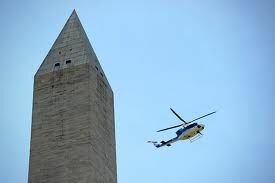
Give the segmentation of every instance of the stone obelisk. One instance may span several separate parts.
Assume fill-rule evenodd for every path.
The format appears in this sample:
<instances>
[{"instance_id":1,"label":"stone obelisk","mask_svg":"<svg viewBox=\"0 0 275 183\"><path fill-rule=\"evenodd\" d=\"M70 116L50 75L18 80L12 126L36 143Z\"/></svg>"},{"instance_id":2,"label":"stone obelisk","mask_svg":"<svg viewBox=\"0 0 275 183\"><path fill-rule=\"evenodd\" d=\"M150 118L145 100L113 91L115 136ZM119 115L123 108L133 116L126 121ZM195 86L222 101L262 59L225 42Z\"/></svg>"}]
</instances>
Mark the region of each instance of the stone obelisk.
<instances>
[{"instance_id":1,"label":"stone obelisk","mask_svg":"<svg viewBox=\"0 0 275 183\"><path fill-rule=\"evenodd\" d=\"M114 102L112 90L94 51L75 11L73 11L55 42L34 77L34 86L31 139L29 170L29 183L116 183L116 155L114 113Z\"/></svg>"}]
</instances>

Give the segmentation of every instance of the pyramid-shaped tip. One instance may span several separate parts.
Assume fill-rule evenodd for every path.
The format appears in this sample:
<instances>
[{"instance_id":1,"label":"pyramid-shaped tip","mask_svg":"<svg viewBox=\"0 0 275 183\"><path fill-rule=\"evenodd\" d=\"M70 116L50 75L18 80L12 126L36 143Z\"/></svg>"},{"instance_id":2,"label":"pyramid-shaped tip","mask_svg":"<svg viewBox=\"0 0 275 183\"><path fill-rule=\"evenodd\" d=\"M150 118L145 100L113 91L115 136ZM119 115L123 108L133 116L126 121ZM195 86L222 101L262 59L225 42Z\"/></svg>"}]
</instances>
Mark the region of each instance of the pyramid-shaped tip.
<instances>
[{"instance_id":1,"label":"pyramid-shaped tip","mask_svg":"<svg viewBox=\"0 0 275 183\"><path fill-rule=\"evenodd\" d=\"M55 72L54 68L55 69L58 65L58 69L65 69L70 66L65 62L70 61L71 65L77 66L75 65L87 64L87 63L95 66L95 67L103 77L104 75L103 69L101 67L97 57L91 45L83 27L80 21L75 9L74 9L66 23L58 36L43 62L37 71L36 75L42 75L46 73ZM109 84L106 77L104 77L108 86Z\"/></svg>"},{"instance_id":2,"label":"pyramid-shaped tip","mask_svg":"<svg viewBox=\"0 0 275 183\"><path fill-rule=\"evenodd\" d=\"M78 17L77 13L75 9L74 8L70 16L71 17Z\"/></svg>"}]
</instances>

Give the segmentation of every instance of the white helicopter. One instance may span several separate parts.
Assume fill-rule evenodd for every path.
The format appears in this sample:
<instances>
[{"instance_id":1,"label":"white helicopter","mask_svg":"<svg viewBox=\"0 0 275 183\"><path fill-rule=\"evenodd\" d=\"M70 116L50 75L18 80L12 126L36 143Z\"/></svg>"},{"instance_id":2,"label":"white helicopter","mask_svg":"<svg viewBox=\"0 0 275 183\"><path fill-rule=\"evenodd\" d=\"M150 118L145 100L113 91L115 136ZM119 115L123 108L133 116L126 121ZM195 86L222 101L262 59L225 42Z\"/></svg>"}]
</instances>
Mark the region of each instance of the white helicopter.
<instances>
[{"instance_id":1,"label":"white helicopter","mask_svg":"<svg viewBox=\"0 0 275 183\"><path fill-rule=\"evenodd\" d=\"M170 108L173 113L183 122L182 124L159 130L156 132L159 132L175 128L180 127L181 127L180 129L176 131L176 137L167 141L162 141L159 143L156 141L148 141L148 143L153 143L154 146L158 148L164 146L171 146L171 144L180 140L184 140L189 139L191 143L192 142L198 139L203 135L201 132L204 128L204 126L203 124L193 123L196 121L200 119L213 114L217 112L216 111L212 112L200 117L188 122L187 122L180 117L172 108Z\"/></svg>"}]
</instances>

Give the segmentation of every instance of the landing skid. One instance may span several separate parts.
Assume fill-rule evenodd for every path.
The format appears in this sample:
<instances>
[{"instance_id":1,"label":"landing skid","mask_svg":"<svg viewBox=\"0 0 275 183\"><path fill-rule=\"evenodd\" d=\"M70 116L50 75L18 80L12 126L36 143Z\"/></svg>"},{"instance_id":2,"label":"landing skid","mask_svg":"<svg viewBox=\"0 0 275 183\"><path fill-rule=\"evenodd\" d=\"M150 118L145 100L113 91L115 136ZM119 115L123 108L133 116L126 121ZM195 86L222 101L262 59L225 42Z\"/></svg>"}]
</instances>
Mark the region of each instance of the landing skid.
<instances>
[{"instance_id":1,"label":"landing skid","mask_svg":"<svg viewBox=\"0 0 275 183\"><path fill-rule=\"evenodd\" d=\"M202 133L198 133L198 134L190 138L189 137L190 143L191 143L201 138L203 135Z\"/></svg>"}]
</instances>

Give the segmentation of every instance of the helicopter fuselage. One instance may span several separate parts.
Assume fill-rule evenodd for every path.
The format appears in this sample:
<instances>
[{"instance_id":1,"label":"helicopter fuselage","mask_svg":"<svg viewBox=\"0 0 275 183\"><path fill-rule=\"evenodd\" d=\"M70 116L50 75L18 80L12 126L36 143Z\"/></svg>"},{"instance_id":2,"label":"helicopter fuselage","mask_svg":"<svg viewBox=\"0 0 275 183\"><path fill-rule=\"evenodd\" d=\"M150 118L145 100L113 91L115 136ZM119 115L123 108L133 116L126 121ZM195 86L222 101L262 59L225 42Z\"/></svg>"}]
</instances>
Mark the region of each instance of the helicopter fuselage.
<instances>
[{"instance_id":1,"label":"helicopter fuselage","mask_svg":"<svg viewBox=\"0 0 275 183\"><path fill-rule=\"evenodd\" d=\"M185 127L180 129L176 132L178 140L185 140L193 137L199 133L204 129L204 125L202 124L192 123L194 124L191 124Z\"/></svg>"}]
</instances>

